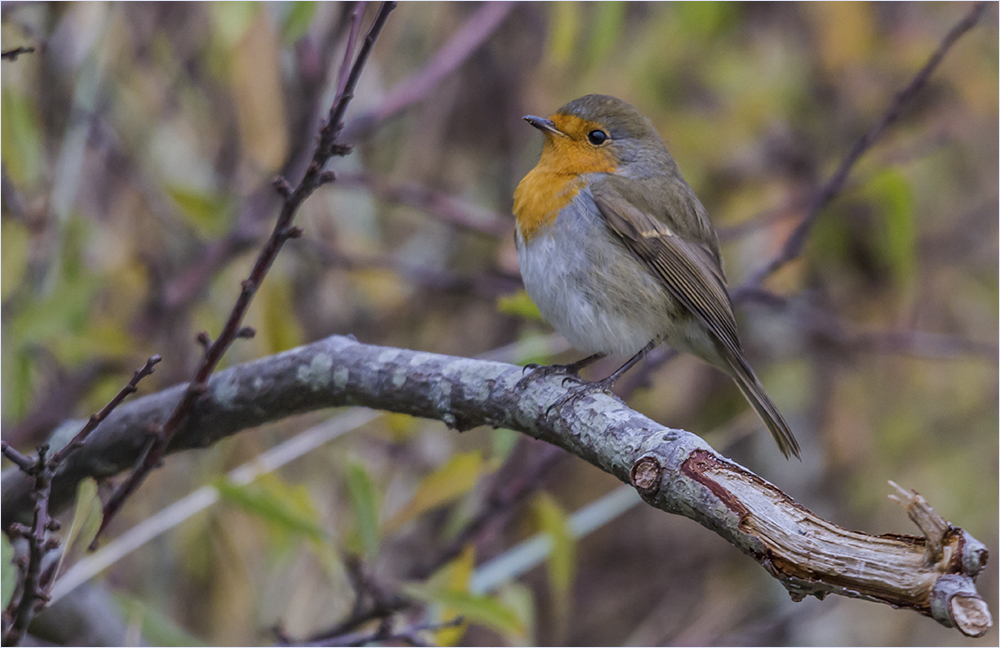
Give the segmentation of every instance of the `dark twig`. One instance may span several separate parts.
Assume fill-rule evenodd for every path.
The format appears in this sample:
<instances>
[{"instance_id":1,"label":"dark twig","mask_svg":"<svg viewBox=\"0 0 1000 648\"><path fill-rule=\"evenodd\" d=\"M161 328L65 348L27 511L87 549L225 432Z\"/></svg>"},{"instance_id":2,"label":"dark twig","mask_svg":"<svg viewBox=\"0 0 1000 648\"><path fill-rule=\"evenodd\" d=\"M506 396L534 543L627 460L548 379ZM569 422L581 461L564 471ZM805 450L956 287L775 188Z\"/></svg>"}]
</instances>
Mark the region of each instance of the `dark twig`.
<instances>
[{"instance_id":1,"label":"dark twig","mask_svg":"<svg viewBox=\"0 0 1000 648\"><path fill-rule=\"evenodd\" d=\"M365 566L358 557L349 556L345 563L346 572L355 593L355 601L351 612L346 618L330 628L315 633L304 639L291 638L284 632L280 625L274 629L281 645L356 645L351 643L342 643L344 637L365 634L356 632L358 628L376 620L380 622L380 628L389 625L394 615L412 606L412 602L405 597L385 590L369 575L365 572Z\"/></svg>"},{"instance_id":2,"label":"dark twig","mask_svg":"<svg viewBox=\"0 0 1000 648\"><path fill-rule=\"evenodd\" d=\"M352 13L351 24L348 36L345 53L339 70L337 94L338 98L343 96L349 76L350 71L351 61L361 29L362 20L367 2L363 1L358 1Z\"/></svg>"},{"instance_id":3,"label":"dark twig","mask_svg":"<svg viewBox=\"0 0 1000 648\"><path fill-rule=\"evenodd\" d=\"M466 546L482 535L487 528L501 524L524 499L539 488L541 483L559 460L570 455L559 448L544 444L534 444L523 438L501 468L492 478L484 504L475 517L446 545L432 556L430 560L411 571L409 578L418 581L426 580L436 571L459 555ZM331 628L316 633L301 641L293 640L276 630L283 643L299 645L358 645L351 642L357 637L367 636L371 633L356 632L358 628L374 620L388 621L396 614L414 605L406 597L386 591L364 572L364 565L356 559L346 561L346 570L356 594L355 603L350 614Z\"/></svg>"},{"instance_id":4,"label":"dark twig","mask_svg":"<svg viewBox=\"0 0 1000 648\"><path fill-rule=\"evenodd\" d=\"M91 416L86 425L65 446L55 453L51 460L54 465L59 465L70 453L83 444L91 432L126 398L137 390L138 383L153 372L155 367L162 359L160 355L155 354L148 358L144 366L134 372L132 377L126 385L102 410Z\"/></svg>"},{"instance_id":5,"label":"dark twig","mask_svg":"<svg viewBox=\"0 0 1000 648\"><path fill-rule=\"evenodd\" d=\"M2 447L2 454L18 466L23 472L30 472L35 465L35 460L21 453L12 447L5 441L0 441L0 447Z\"/></svg>"},{"instance_id":6,"label":"dark twig","mask_svg":"<svg viewBox=\"0 0 1000 648\"><path fill-rule=\"evenodd\" d=\"M872 146L887 128L899 118L906 106L926 84L930 76L956 41L979 21L987 6L982 2L976 4L963 19L956 24L945 36L937 49L905 88L896 95L895 99L883 114L857 142L828 182L820 188L809 203L806 215L789 236L780 252L739 286L730 291L733 303L743 301L768 277L798 257L820 213L845 187L851 170L860 157ZM643 365L643 371L647 376L673 357L666 354L647 358Z\"/></svg>"},{"instance_id":7,"label":"dark twig","mask_svg":"<svg viewBox=\"0 0 1000 648\"><path fill-rule=\"evenodd\" d=\"M30 529L17 525L11 525L11 533L24 536L28 542L28 557L26 563L19 563L19 586L3 614L3 645L19 645L32 618L48 602L52 573L43 573L42 566L46 554L60 546L59 538L53 535L59 528L59 523L50 517L49 506L53 478L65 459L81 446L92 431L131 394L135 392L138 382L151 373L161 356L155 355L148 359L144 366L135 372L129 382L102 410L92 416L76 436L58 452L48 457L49 445L39 446L37 458L27 457L3 442L2 453L33 479L34 512Z\"/></svg>"},{"instance_id":8,"label":"dark twig","mask_svg":"<svg viewBox=\"0 0 1000 648\"><path fill-rule=\"evenodd\" d=\"M433 56L424 67L393 88L378 107L363 114L352 120L346 135L355 140L366 136L380 124L427 97L445 77L452 73L489 39L515 6L514 2L487 2L482 5L451 37Z\"/></svg>"},{"instance_id":9,"label":"dark twig","mask_svg":"<svg viewBox=\"0 0 1000 648\"><path fill-rule=\"evenodd\" d=\"M416 623L395 631L390 619L384 619L375 630L346 633L321 640L301 642L290 642L287 637L281 636L283 644L310 647L337 646L364 646L375 643L400 642L409 646L422 646L435 645L428 643L419 636L422 632L437 631L461 625L464 621L464 617L457 617L448 621L439 623Z\"/></svg>"},{"instance_id":10,"label":"dark twig","mask_svg":"<svg viewBox=\"0 0 1000 648\"><path fill-rule=\"evenodd\" d=\"M338 248L334 245L311 240L310 247L324 266L340 268L345 270L380 269L395 273L403 281L446 293L451 293L464 295L468 294L491 301L520 287L519 277L498 270L471 276L462 276L447 270L408 263L391 255L378 254L370 255L348 252Z\"/></svg>"},{"instance_id":11,"label":"dark twig","mask_svg":"<svg viewBox=\"0 0 1000 648\"><path fill-rule=\"evenodd\" d=\"M12 445L22 447L36 446L47 435L61 423L71 417L72 412L80 400L99 378L118 373L124 368L120 360L108 358L96 358L77 368L67 371L60 368L57 372L57 378L44 388L36 401L32 404L31 411L18 422L3 427L3 438Z\"/></svg>"},{"instance_id":12,"label":"dark twig","mask_svg":"<svg viewBox=\"0 0 1000 648\"><path fill-rule=\"evenodd\" d=\"M32 618L49 600L47 583L42 579L42 562L48 552L58 547L58 539L50 536L50 532L58 529L58 523L49 517L48 500L51 489L51 481L54 471L46 461L47 445L38 447L38 455L32 466L26 471L34 477L33 495L35 502L32 524L30 529L19 525L12 528L12 533L25 537L28 542L28 559L17 563L19 574L18 590L3 613L3 646L20 645Z\"/></svg>"},{"instance_id":13,"label":"dark twig","mask_svg":"<svg viewBox=\"0 0 1000 648\"><path fill-rule=\"evenodd\" d=\"M769 276L799 256L815 222L823 208L827 205L841 192L854 165L874 144L887 128L898 119L907 105L926 84L931 75L957 40L977 24L988 6L985 2L979 2L945 36L937 49L905 88L897 94L894 101L884 113L855 144L832 177L817 193L812 200L806 215L790 235L780 252L765 266L752 275L733 295L734 301L740 299L742 292L760 284Z\"/></svg>"},{"instance_id":14,"label":"dark twig","mask_svg":"<svg viewBox=\"0 0 1000 648\"><path fill-rule=\"evenodd\" d=\"M341 82L327 121L320 131L320 136L312 160L299 184L289 193L283 182L277 190L283 199L283 206L271 235L260 253L248 278L242 282L240 294L221 333L206 351L191 382L169 418L152 436L147 450L132 472L113 494L105 505L98 538L114 517L124 502L138 487L149 473L158 465L178 431L191 414L195 404L206 388L208 379L229 347L242 333L241 323L256 292L285 242L300 235L302 231L291 225L301 203L323 184L333 180L332 173L323 171L325 165L333 155L346 155L350 149L338 143L338 137L343 128L342 119L375 41L396 3L387 2L382 4L350 70L346 80ZM355 23L360 23L361 13L355 12ZM348 49L344 58L350 58L354 53Z\"/></svg>"},{"instance_id":15,"label":"dark twig","mask_svg":"<svg viewBox=\"0 0 1000 648\"><path fill-rule=\"evenodd\" d=\"M844 351L906 354L911 356L938 359L946 359L971 356L995 359L999 349L994 343L974 341L958 336L936 334L918 330L866 331L858 330L856 326L801 300L796 300L759 288L745 292L745 299L754 301L770 308L792 312L804 322L802 328L821 338L824 343L833 345Z\"/></svg>"},{"instance_id":16,"label":"dark twig","mask_svg":"<svg viewBox=\"0 0 1000 648\"><path fill-rule=\"evenodd\" d=\"M495 476L491 490L482 509L460 532L427 563L416 570L410 577L415 580L425 580L441 567L457 557L467 545L481 535L490 525L494 526L502 520L530 495L539 489L543 480L547 477L558 462L569 454L554 446L531 444L522 439L519 446L505 463L504 467ZM537 451L528 456L528 462L525 456L534 445Z\"/></svg>"},{"instance_id":17,"label":"dark twig","mask_svg":"<svg viewBox=\"0 0 1000 648\"><path fill-rule=\"evenodd\" d=\"M406 183L396 182L377 174L365 172L340 175L338 179L342 185L350 187L363 187L377 198L422 210L448 224L470 231L497 237L510 235L513 225L513 219L509 216L479 207L447 193L436 191L417 183L410 182Z\"/></svg>"},{"instance_id":18,"label":"dark twig","mask_svg":"<svg viewBox=\"0 0 1000 648\"><path fill-rule=\"evenodd\" d=\"M18 47L11 50L7 50L0 53L0 57L4 60L16 61L20 55L25 54L34 53L37 49L31 45L27 47Z\"/></svg>"}]
</instances>

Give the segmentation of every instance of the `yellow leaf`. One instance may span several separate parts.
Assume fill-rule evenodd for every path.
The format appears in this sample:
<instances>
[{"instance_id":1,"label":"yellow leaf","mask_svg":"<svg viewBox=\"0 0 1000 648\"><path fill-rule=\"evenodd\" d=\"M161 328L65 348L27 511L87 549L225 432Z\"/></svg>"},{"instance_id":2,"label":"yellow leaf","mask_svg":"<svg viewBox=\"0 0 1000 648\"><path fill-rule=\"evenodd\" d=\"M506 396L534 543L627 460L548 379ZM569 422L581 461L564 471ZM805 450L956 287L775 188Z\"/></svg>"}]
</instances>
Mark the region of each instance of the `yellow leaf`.
<instances>
[{"instance_id":1,"label":"yellow leaf","mask_svg":"<svg viewBox=\"0 0 1000 648\"><path fill-rule=\"evenodd\" d=\"M60 562L68 555L72 547L77 540L81 540L81 546L87 547L96 535L100 524L102 507L98 495L97 482L92 478L86 478L78 484L74 513L70 528L67 534Z\"/></svg>"},{"instance_id":2,"label":"yellow leaf","mask_svg":"<svg viewBox=\"0 0 1000 648\"><path fill-rule=\"evenodd\" d=\"M0 273L0 299L6 300L21 283L27 268L28 258L29 235L27 228L12 219L4 218L0 227L0 246L2 250L2 273Z\"/></svg>"},{"instance_id":3,"label":"yellow leaf","mask_svg":"<svg viewBox=\"0 0 1000 648\"><path fill-rule=\"evenodd\" d=\"M476 483L483 472L483 459L480 451L456 454L446 464L423 479L410 503L403 507L386 525L386 534L392 534L409 521L432 509L452 501L469 491Z\"/></svg>"},{"instance_id":4,"label":"yellow leaf","mask_svg":"<svg viewBox=\"0 0 1000 648\"><path fill-rule=\"evenodd\" d=\"M520 615L498 597L469 593L468 588L474 566L474 551L470 546L465 548L459 558L445 566L425 584L409 583L400 587L405 594L417 599L438 604L440 608L433 613L439 621L450 621L461 615L465 621L457 628L448 628L438 631L437 640L442 645L455 645L461 638L469 622L489 627L511 639L524 636L526 626Z\"/></svg>"},{"instance_id":5,"label":"yellow leaf","mask_svg":"<svg viewBox=\"0 0 1000 648\"><path fill-rule=\"evenodd\" d=\"M284 162L289 146L287 133L284 100L285 93L282 84L279 62L280 57L278 36L270 21L268 11L257 11L253 21L232 52L231 71L231 81L242 144L254 164L253 173L270 174L276 172Z\"/></svg>"},{"instance_id":6,"label":"yellow leaf","mask_svg":"<svg viewBox=\"0 0 1000 648\"><path fill-rule=\"evenodd\" d=\"M803 5L807 15L812 18L813 28L818 38L818 49L824 65L831 71L839 72L856 63L867 60L870 56L875 37L872 7L869 3L857 2L816 2Z\"/></svg>"},{"instance_id":7,"label":"yellow leaf","mask_svg":"<svg viewBox=\"0 0 1000 648\"><path fill-rule=\"evenodd\" d=\"M10 89L5 85L0 96L3 117L0 121L0 156L6 171L16 186L24 190L26 185L32 185L41 177L44 161L44 149L42 139L42 131L38 116L39 112L28 97Z\"/></svg>"},{"instance_id":8,"label":"yellow leaf","mask_svg":"<svg viewBox=\"0 0 1000 648\"><path fill-rule=\"evenodd\" d=\"M420 425L417 418L410 415L398 413L387 413L383 415L386 427L394 442L403 442L410 438Z\"/></svg>"},{"instance_id":9,"label":"yellow leaf","mask_svg":"<svg viewBox=\"0 0 1000 648\"><path fill-rule=\"evenodd\" d=\"M466 592L475 566L475 553L472 545L468 545L463 550L459 557L443 569L441 574L447 589ZM468 622L464 621L457 626L442 629L436 632L436 640L439 645L446 646L457 645L464 635L468 626ZM458 610L445 608L441 612L440 617L442 621L448 621L459 614Z\"/></svg>"},{"instance_id":10,"label":"yellow leaf","mask_svg":"<svg viewBox=\"0 0 1000 648\"><path fill-rule=\"evenodd\" d=\"M568 619L571 589L574 577L576 543L569 525L568 518L562 509L548 493L542 492L536 496L533 507L538 524L542 532L548 535L551 543L551 550L548 560L548 574L554 609L561 625Z\"/></svg>"},{"instance_id":11,"label":"yellow leaf","mask_svg":"<svg viewBox=\"0 0 1000 648\"><path fill-rule=\"evenodd\" d=\"M360 551L367 560L374 560L378 553L381 537L378 525L380 502L374 483L366 467L359 461L351 459L347 465L346 475L349 499L355 522L355 544L359 545Z\"/></svg>"},{"instance_id":12,"label":"yellow leaf","mask_svg":"<svg viewBox=\"0 0 1000 648\"><path fill-rule=\"evenodd\" d=\"M526 291L522 289L511 295L506 295L500 296L497 300L497 310L502 314L533 320L543 320L541 314Z\"/></svg>"},{"instance_id":13,"label":"yellow leaf","mask_svg":"<svg viewBox=\"0 0 1000 648\"><path fill-rule=\"evenodd\" d=\"M261 303L260 329L257 336L264 347L266 353L272 354L291 349L303 343L304 334L292 305L289 285L272 276L260 286L258 299Z\"/></svg>"},{"instance_id":14,"label":"yellow leaf","mask_svg":"<svg viewBox=\"0 0 1000 648\"><path fill-rule=\"evenodd\" d=\"M547 59L557 66L563 66L569 61L578 42L581 22L580 11L580 4L576 2L556 2L549 5L551 14Z\"/></svg>"}]
</instances>

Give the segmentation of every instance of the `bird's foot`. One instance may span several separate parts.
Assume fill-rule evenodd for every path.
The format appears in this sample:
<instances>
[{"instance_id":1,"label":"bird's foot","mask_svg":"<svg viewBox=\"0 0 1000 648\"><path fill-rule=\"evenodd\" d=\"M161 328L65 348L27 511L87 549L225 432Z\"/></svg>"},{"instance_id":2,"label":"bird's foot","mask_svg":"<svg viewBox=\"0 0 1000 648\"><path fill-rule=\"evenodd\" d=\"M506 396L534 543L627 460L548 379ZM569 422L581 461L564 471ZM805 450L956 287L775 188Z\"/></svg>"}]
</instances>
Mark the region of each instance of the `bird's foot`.
<instances>
[{"instance_id":1,"label":"bird's foot","mask_svg":"<svg viewBox=\"0 0 1000 648\"><path fill-rule=\"evenodd\" d=\"M584 382L578 373L578 363L574 363L562 365L558 364L548 365L539 365L534 363L530 363L524 366L524 372L527 374L519 381L515 387L516 390L521 391L533 382L549 376L557 375L561 375L565 376L563 382L564 386L568 381L577 381Z\"/></svg>"},{"instance_id":2,"label":"bird's foot","mask_svg":"<svg viewBox=\"0 0 1000 648\"><path fill-rule=\"evenodd\" d=\"M601 380L593 381L586 381L576 376L577 380L576 384L567 387L567 393L558 399L546 409L546 418L553 412L551 411L560 409L566 406L574 404L585 396L603 393L614 396L611 389L619 376L613 374ZM564 386L567 380L564 380Z\"/></svg>"}]
</instances>

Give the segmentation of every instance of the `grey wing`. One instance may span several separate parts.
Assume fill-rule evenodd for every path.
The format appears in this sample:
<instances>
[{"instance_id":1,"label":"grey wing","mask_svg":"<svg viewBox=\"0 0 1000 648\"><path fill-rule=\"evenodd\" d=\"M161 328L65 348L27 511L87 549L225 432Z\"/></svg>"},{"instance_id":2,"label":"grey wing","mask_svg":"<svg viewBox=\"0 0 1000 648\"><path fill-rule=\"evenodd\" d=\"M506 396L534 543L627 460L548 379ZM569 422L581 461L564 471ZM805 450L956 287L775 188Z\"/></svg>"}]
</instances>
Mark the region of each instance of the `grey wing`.
<instances>
[{"instance_id":1,"label":"grey wing","mask_svg":"<svg viewBox=\"0 0 1000 648\"><path fill-rule=\"evenodd\" d=\"M733 355L741 355L735 320L724 277L717 258L709 246L681 238L659 219L638 208L608 184L595 183L592 189L594 200L602 216L608 225L663 283L673 297L697 317Z\"/></svg>"}]
</instances>

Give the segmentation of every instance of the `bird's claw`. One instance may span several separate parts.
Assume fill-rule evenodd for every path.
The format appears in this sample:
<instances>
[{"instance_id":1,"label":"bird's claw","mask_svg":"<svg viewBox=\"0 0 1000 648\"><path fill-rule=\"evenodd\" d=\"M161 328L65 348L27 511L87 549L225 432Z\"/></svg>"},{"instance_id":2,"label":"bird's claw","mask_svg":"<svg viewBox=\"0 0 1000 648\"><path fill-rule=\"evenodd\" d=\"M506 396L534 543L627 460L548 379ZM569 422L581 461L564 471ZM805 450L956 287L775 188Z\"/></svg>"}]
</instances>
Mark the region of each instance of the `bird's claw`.
<instances>
[{"instance_id":1,"label":"bird's claw","mask_svg":"<svg viewBox=\"0 0 1000 648\"><path fill-rule=\"evenodd\" d=\"M540 365L533 363L524 365L523 372L531 371L520 380L515 387L516 390L522 391L533 381L552 375L565 374L564 383L568 380L583 380L574 372L573 372L570 365Z\"/></svg>"},{"instance_id":2,"label":"bird's claw","mask_svg":"<svg viewBox=\"0 0 1000 648\"><path fill-rule=\"evenodd\" d=\"M546 417L549 417L554 409L560 409L565 406L574 404L585 396L602 392L606 394L614 396L611 389L615 381L606 379L595 381L585 381L577 376L567 376L562 383L565 387L566 381L576 378L577 384L568 388L568 393L549 406L546 410Z\"/></svg>"}]
</instances>

